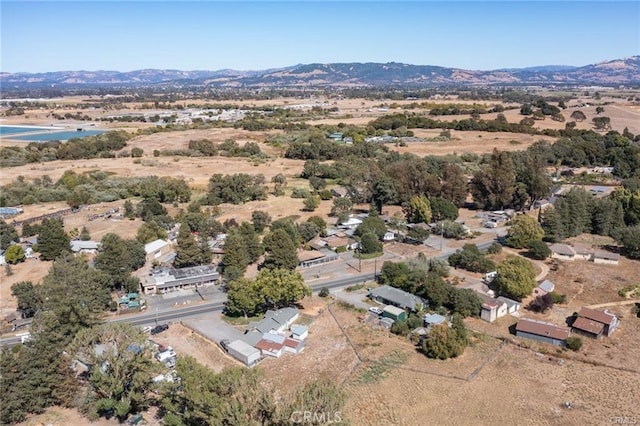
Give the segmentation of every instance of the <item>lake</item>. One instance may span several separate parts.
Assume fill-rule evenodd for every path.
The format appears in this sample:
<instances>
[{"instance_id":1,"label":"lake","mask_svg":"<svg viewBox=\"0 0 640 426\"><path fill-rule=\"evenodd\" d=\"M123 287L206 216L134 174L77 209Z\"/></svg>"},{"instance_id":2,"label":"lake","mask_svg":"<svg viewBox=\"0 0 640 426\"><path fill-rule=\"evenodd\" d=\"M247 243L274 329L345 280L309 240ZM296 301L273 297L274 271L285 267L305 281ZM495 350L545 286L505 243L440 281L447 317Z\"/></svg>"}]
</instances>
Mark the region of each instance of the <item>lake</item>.
<instances>
[{"instance_id":1,"label":"lake","mask_svg":"<svg viewBox=\"0 0 640 426\"><path fill-rule=\"evenodd\" d=\"M80 138L99 135L107 132L103 130L87 130L83 131L71 130L65 130L59 127L52 128L42 127L28 127L0 126L0 136L6 136L12 140L16 140L32 142L42 142L58 140L63 141L75 138Z\"/></svg>"}]
</instances>

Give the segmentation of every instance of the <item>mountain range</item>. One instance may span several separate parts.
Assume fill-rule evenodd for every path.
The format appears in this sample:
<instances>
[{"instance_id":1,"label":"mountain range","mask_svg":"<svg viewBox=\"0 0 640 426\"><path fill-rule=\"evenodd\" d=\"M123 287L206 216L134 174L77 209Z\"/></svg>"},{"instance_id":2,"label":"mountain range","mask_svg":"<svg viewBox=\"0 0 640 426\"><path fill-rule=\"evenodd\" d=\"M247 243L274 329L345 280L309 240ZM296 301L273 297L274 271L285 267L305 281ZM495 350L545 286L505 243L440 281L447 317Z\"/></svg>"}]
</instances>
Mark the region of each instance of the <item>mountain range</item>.
<instances>
[{"instance_id":1,"label":"mountain range","mask_svg":"<svg viewBox=\"0 0 640 426\"><path fill-rule=\"evenodd\" d=\"M414 65L399 63L359 63L303 64L282 68L257 71L239 71L227 69L212 71L188 71L147 69L128 72L108 71L65 71L38 73L0 73L0 86L3 90L36 88L121 87L179 86L186 87L192 86L230 88L376 87L392 86L421 87L444 85L545 85L549 84L566 85L578 85L597 84L603 85L640 84L640 55L577 67L558 65L553 65L514 69L502 69L482 71L426 65Z\"/></svg>"}]
</instances>

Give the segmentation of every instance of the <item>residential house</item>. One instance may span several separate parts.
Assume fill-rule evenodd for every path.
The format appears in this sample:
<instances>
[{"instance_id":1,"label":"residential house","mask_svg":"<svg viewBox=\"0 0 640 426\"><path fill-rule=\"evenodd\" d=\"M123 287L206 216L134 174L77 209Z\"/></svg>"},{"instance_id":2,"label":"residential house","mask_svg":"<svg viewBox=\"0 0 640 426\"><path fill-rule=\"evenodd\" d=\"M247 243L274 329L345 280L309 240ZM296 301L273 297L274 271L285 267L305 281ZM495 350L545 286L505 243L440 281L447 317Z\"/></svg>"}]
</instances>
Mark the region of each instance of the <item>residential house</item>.
<instances>
[{"instance_id":1,"label":"residential house","mask_svg":"<svg viewBox=\"0 0 640 426\"><path fill-rule=\"evenodd\" d=\"M576 243L572 246L576 253L575 258L577 260L581 260L588 261L592 260L593 254L593 250L592 246L587 244Z\"/></svg>"},{"instance_id":2,"label":"residential house","mask_svg":"<svg viewBox=\"0 0 640 426\"><path fill-rule=\"evenodd\" d=\"M345 221L339 224L338 223L338 228L345 229L356 229L358 225L362 224L362 220L358 218L354 217L350 217Z\"/></svg>"},{"instance_id":3,"label":"residential house","mask_svg":"<svg viewBox=\"0 0 640 426\"><path fill-rule=\"evenodd\" d=\"M246 365L251 366L255 365L261 358L261 351L258 349L248 344L241 340L236 340L228 344L227 349L229 354Z\"/></svg>"},{"instance_id":4,"label":"residential house","mask_svg":"<svg viewBox=\"0 0 640 426\"><path fill-rule=\"evenodd\" d=\"M166 240L159 239L152 242L145 244L146 261L153 262L154 260L158 260L162 257L170 253L172 250L170 242Z\"/></svg>"},{"instance_id":5,"label":"residential house","mask_svg":"<svg viewBox=\"0 0 640 426\"><path fill-rule=\"evenodd\" d=\"M489 300L482 304L481 315L481 319L491 323L501 317L507 315L507 304L503 302L495 300Z\"/></svg>"},{"instance_id":6,"label":"residential house","mask_svg":"<svg viewBox=\"0 0 640 426\"><path fill-rule=\"evenodd\" d=\"M396 237L396 235L392 232L386 232L383 237L382 240L386 242L394 241Z\"/></svg>"},{"instance_id":7,"label":"residential house","mask_svg":"<svg viewBox=\"0 0 640 426\"><path fill-rule=\"evenodd\" d=\"M542 296L543 295L553 292L555 288L555 284L551 281L547 279L548 280L545 280L537 286L534 290L534 295Z\"/></svg>"},{"instance_id":8,"label":"residential house","mask_svg":"<svg viewBox=\"0 0 640 426\"><path fill-rule=\"evenodd\" d=\"M618 265L620 257L620 255L616 253L606 252L608 251L601 251L599 250L594 252L593 257L593 262L599 264Z\"/></svg>"},{"instance_id":9,"label":"residential house","mask_svg":"<svg viewBox=\"0 0 640 426\"><path fill-rule=\"evenodd\" d=\"M552 344L558 346L566 346L566 340L570 334L570 329L567 327L560 327L550 323L529 319L520 319L516 325L516 336L519 337L531 339L538 341Z\"/></svg>"},{"instance_id":10,"label":"residential house","mask_svg":"<svg viewBox=\"0 0 640 426\"><path fill-rule=\"evenodd\" d=\"M339 256L333 251L327 248L323 248L319 250L298 250L298 259L301 267L305 268L322 264L333 261L339 259Z\"/></svg>"},{"instance_id":11,"label":"residential house","mask_svg":"<svg viewBox=\"0 0 640 426\"><path fill-rule=\"evenodd\" d=\"M542 200L537 200L533 203L532 207L535 211L539 209L543 211L552 206L554 205L548 200L546 199L540 199Z\"/></svg>"},{"instance_id":12,"label":"residential house","mask_svg":"<svg viewBox=\"0 0 640 426\"><path fill-rule=\"evenodd\" d=\"M328 248L337 252L340 252L348 250L354 250L358 248L359 244L355 239L350 238L346 236L341 236L335 235L328 237L324 238Z\"/></svg>"},{"instance_id":13,"label":"residential house","mask_svg":"<svg viewBox=\"0 0 640 426\"><path fill-rule=\"evenodd\" d=\"M423 322L424 326L428 329L436 325L445 324L447 324L447 321L445 317L441 315L437 314L427 314L423 315Z\"/></svg>"},{"instance_id":14,"label":"residential house","mask_svg":"<svg viewBox=\"0 0 640 426\"><path fill-rule=\"evenodd\" d=\"M342 141L343 139L343 133L337 132L333 133L332 133L327 137L330 139L336 141Z\"/></svg>"},{"instance_id":15,"label":"residential house","mask_svg":"<svg viewBox=\"0 0 640 426\"><path fill-rule=\"evenodd\" d=\"M603 336L604 332L605 326L604 324L593 320L582 317L578 317L572 324L573 332L597 339L599 339Z\"/></svg>"},{"instance_id":16,"label":"residential house","mask_svg":"<svg viewBox=\"0 0 640 426\"><path fill-rule=\"evenodd\" d=\"M276 333L282 333L290 327L299 316L299 310L296 308L286 307L288 308L283 308L276 311L270 310L267 311L263 320L258 322L253 322L248 325L248 330L254 330L263 333L275 332Z\"/></svg>"},{"instance_id":17,"label":"residential house","mask_svg":"<svg viewBox=\"0 0 640 426\"><path fill-rule=\"evenodd\" d=\"M603 325L603 335L609 337L619 326L620 322L616 315L611 313L607 310L601 311L585 307L582 307L578 315L578 319L583 318L590 320L595 321ZM575 321L573 326L575 327Z\"/></svg>"},{"instance_id":18,"label":"residential house","mask_svg":"<svg viewBox=\"0 0 640 426\"><path fill-rule=\"evenodd\" d=\"M570 261L574 261L576 257L576 252L574 248L568 245L559 243L555 243L550 246L551 253L551 257L555 259Z\"/></svg>"},{"instance_id":19,"label":"residential house","mask_svg":"<svg viewBox=\"0 0 640 426\"><path fill-rule=\"evenodd\" d=\"M414 311L418 311L426 306L424 300L419 297L412 294L388 285L384 285L370 290L368 296L372 299L384 304L397 306L403 309Z\"/></svg>"},{"instance_id":20,"label":"residential house","mask_svg":"<svg viewBox=\"0 0 640 426\"><path fill-rule=\"evenodd\" d=\"M70 242L71 250L74 253L79 253L94 254L98 251L100 243L95 241L90 241L74 240Z\"/></svg>"}]
</instances>

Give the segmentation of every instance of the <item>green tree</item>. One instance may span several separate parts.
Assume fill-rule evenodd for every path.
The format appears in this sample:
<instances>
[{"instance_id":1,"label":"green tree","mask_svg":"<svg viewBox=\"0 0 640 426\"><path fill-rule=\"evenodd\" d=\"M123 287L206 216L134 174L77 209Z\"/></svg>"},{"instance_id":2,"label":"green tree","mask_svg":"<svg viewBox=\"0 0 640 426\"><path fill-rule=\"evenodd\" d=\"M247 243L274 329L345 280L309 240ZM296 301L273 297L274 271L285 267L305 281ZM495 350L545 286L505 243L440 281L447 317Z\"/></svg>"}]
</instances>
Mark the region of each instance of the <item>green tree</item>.
<instances>
[{"instance_id":1,"label":"green tree","mask_svg":"<svg viewBox=\"0 0 640 426\"><path fill-rule=\"evenodd\" d=\"M382 244L374 233L370 232L366 232L361 238L361 253L366 254L380 253L383 249Z\"/></svg>"},{"instance_id":2,"label":"green tree","mask_svg":"<svg viewBox=\"0 0 640 426\"><path fill-rule=\"evenodd\" d=\"M237 228L231 228L228 233L225 242L223 260L222 258L223 272L224 276L229 280L235 280L241 277L244 273L249 262L247 250L243 236Z\"/></svg>"},{"instance_id":3,"label":"green tree","mask_svg":"<svg viewBox=\"0 0 640 426\"><path fill-rule=\"evenodd\" d=\"M315 223L307 221L298 225L298 231L303 241L307 242L316 237L320 234L320 229Z\"/></svg>"},{"instance_id":4,"label":"green tree","mask_svg":"<svg viewBox=\"0 0 640 426\"><path fill-rule=\"evenodd\" d=\"M30 281L22 281L11 285L11 293L17 300L17 307L24 317L30 318L34 316L42 304L41 297L37 287Z\"/></svg>"},{"instance_id":5,"label":"green tree","mask_svg":"<svg viewBox=\"0 0 640 426\"><path fill-rule=\"evenodd\" d=\"M296 245L292 240L287 232L283 229L276 229L274 232L272 227L272 231L263 240L267 253L265 257L264 267L271 269L277 269L282 268L292 270L296 268L299 262L297 255Z\"/></svg>"},{"instance_id":6,"label":"green tree","mask_svg":"<svg viewBox=\"0 0 640 426\"><path fill-rule=\"evenodd\" d=\"M40 253L40 257L44 260L52 260L58 257L64 253L70 252L70 240L68 236L64 231L62 219L51 218L53 219L44 219L40 227L40 232L38 238L38 250Z\"/></svg>"},{"instance_id":7,"label":"green tree","mask_svg":"<svg viewBox=\"0 0 640 426\"><path fill-rule=\"evenodd\" d=\"M591 230L591 212L593 200L593 196L588 192L581 188L571 188L564 196L559 198L555 204L555 208L558 218L560 226L560 231L563 238L576 236L580 234Z\"/></svg>"},{"instance_id":8,"label":"green tree","mask_svg":"<svg viewBox=\"0 0 640 426\"><path fill-rule=\"evenodd\" d=\"M586 115L581 111L580 110L576 110L571 114L570 118L575 121L578 122L584 121L586 119Z\"/></svg>"},{"instance_id":9,"label":"green tree","mask_svg":"<svg viewBox=\"0 0 640 426\"><path fill-rule=\"evenodd\" d=\"M326 232L327 224L325 220L318 216L311 216L307 221L308 223L312 223L316 225L317 226L319 231L319 235L324 236L326 236Z\"/></svg>"},{"instance_id":10,"label":"green tree","mask_svg":"<svg viewBox=\"0 0 640 426\"><path fill-rule=\"evenodd\" d=\"M560 223L560 219L555 209L553 208L549 208L540 214L541 226L544 232L543 240L549 242L553 243L558 241L562 239L562 224Z\"/></svg>"},{"instance_id":11,"label":"green tree","mask_svg":"<svg viewBox=\"0 0 640 426\"><path fill-rule=\"evenodd\" d=\"M383 205L394 202L397 198L397 194L395 184L393 180L385 176L383 176L374 184L372 194L372 202L376 208L378 212L382 212Z\"/></svg>"},{"instance_id":12,"label":"green tree","mask_svg":"<svg viewBox=\"0 0 640 426\"><path fill-rule=\"evenodd\" d=\"M148 408L153 401L148 389L153 377L161 371L160 366L153 362L146 336L140 329L130 324L122 323L109 323L81 330L76 336L69 350L73 357L93 366L87 383L90 390L97 397L84 400L84 411L92 418L108 415L113 411L121 422L125 420L129 414L134 414ZM105 348L101 352L96 351L96 344Z\"/></svg>"},{"instance_id":13,"label":"green tree","mask_svg":"<svg viewBox=\"0 0 640 426\"><path fill-rule=\"evenodd\" d=\"M452 287L451 286L447 305L455 313L462 317L468 317L470 316L479 317L480 315L483 302L476 292L470 289L463 289Z\"/></svg>"},{"instance_id":14,"label":"green tree","mask_svg":"<svg viewBox=\"0 0 640 426\"><path fill-rule=\"evenodd\" d=\"M123 288L127 282L128 278L132 272L143 266L146 260L146 254L143 244L135 240L128 240L122 239L118 234L109 233L102 238L100 247L97 255L95 259L95 267L109 274L112 280L112 286L116 288Z\"/></svg>"},{"instance_id":15,"label":"green tree","mask_svg":"<svg viewBox=\"0 0 640 426\"><path fill-rule=\"evenodd\" d=\"M495 148L488 164L479 171L475 173L470 185L475 204L485 209L490 210L503 209L511 205L515 188L515 171L513 163L509 153L504 151L499 151Z\"/></svg>"},{"instance_id":16,"label":"green tree","mask_svg":"<svg viewBox=\"0 0 640 426\"><path fill-rule=\"evenodd\" d=\"M12 242L19 242L18 234L16 230L12 225L8 224L3 220L0 220L0 250L6 250Z\"/></svg>"},{"instance_id":17,"label":"green tree","mask_svg":"<svg viewBox=\"0 0 640 426\"><path fill-rule=\"evenodd\" d=\"M303 203L303 210L306 211L315 211L318 206L320 205L320 201L319 197L309 194L305 199Z\"/></svg>"},{"instance_id":18,"label":"green tree","mask_svg":"<svg viewBox=\"0 0 640 426\"><path fill-rule=\"evenodd\" d=\"M359 224L353 234L362 238L365 234L369 233L373 233L380 241L386 233L387 229L386 225L383 220L379 217L370 215L363 220L361 224Z\"/></svg>"},{"instance_id":19,"label":"green tree","mask_svg":"<svg viewBox=\"0 0 640 426\"><path fill-rule=\"evenodd\" d=\"M253 226L248 222L244 222L237 228L242 236L246 249L249 263L252 263L258 260L258 259L264 252L264 248L259 239L259 237Z\"/></svg>"},{"instance_id":20,"label":"green tree","mask_svg":"<svg viewBox=\"0 0 640 426\"><path fill-rule=\"evenodd\" d=\"M637 226L620 228L614 230L613 235L614 239L623 245L625 255L630 258L636 259L640 259L640 225L635 225Z\"/></svg>"},{"instance_id":21,"label":"green tree","mask_svg":"<svg viewBox=\"0 0 640 426\"><path fill-rule=\"evenodd\" d=\"M468 191L467 180L462 169L458 166L454 164L444 164L442 179L443 181L441 189L441 196L451 202L458 207L461 207L466 201Z\"/></svg>"},{"instance_id":22,"label":"green tree","mask_svg":"<svg viewBox=\"0 0 640 426\"><path fill-rule=\"evenodd\" d=\"M261 234L267 226L271 223L271 216L267 212L259 210L254 210L252 213L252 221L255 231Z\"/></svg>"},{"instance_id":23,"label":"green tree","mask_svg":"<svg viewBox=\"0 0 640 426\"><path fill-rule=\"evenodd\" d=\"M483 254L475 244L465 244L461 250L458 250L449 257L449 263L451 266L458 267L473 272L477 272L486 273L495 270L496 265Z\"/></svg>"},{"instance_id":24,"label":"green tree","mask_svg":"<svg viewBox=\"0 0 640 426\"><path fill-rule=\"evenodd\" d=\"M613 230L624 226L624 212L622 203L620 201L613 198L595 199L592 204L591 215L591 231L596 234L610 236Z\"/></svg>"},{"instance_id":25,"label":"green tree","mask_svg":"<svg viewBox=\"0 0 640 426\"><path fill-rule=\"evenodd\" d=\"M609 129L611 126L611 121L609 117L599 116L600 117L595 117L592 119L595 129L600 130Z\"/></svg>"},{"instance_id":26,"label":"green tree","mask_svg":"<svg viewBox=\"0 0 640 426\"><path fill-rule=\"evenodd\" d=\"M91 236L86 226L83 226L81 230L79 235L79 239L82 241L87 241L91 240Z\"/></svg>"},{"instance_id":27,"label":"green tree","mask_svg":"<svg viewBox=\"0 0 640 426\"><path fill-rule=\"evenodd\" d=\"M178 358L176 365L176 375L182 379L178 382L167 384L161 391L163 396L161 405L164 413L163 422L169 425L261 425L277 424L275 403L269 393L262 385L263 381L261 370L257 369L236 368L226 369L219 374L201 365L193 358L187 356Z\"/></svg>"},{"instance_id":28,"label":"green tree","mask_svg":"<svg viewBox=\"0 0 640 426\"><path fill-rule=\"evenodd\" d=\"M146 244L159 239L166 239L168 235L166 230L159 225L156 221L152 220L144 223L138 229L136 236L136 240L143 244Z\"/></svg>"},{"instance_id":29,"label":"green tree","mask_svg":"<svg viewBox=\"0 0 640 426\"><path fill-rule=\"evenodd\" d=\"M523 248L528 247L531 242L541 240L544 235L544 231L538 223L535 218L525 214L520 214L513 218L511 225L506 238L506 244L511 247L516 248Z\"/></svg>"},{"instance_id":30,"label":"green tree","mask_svg":"<svg viewBox=\"0 0 640 426\"><path fill-rule=\"evenodd\" d=\"M347 214L352 210L353 204L350 198L344 197L338 197L333 199L333 204L330 213L331 216L338 216L342 214Z\"/></svg>"},{"instance_id":31,"label":"green tree","mask_svg":"<svg viewBox=\"0 0 640 426\"><path fill-rule=\"evenodd\" d=\"M538 260L544 260L551 256L551 251L547 244L540 240L533 240L528 245L528 252L531 257Z\"/></svg>"},{"instance_id":32,"label":"green tree","mask_svg":"<svg viewBox=\"0 0 640 426\"><path fill-rule=\"evenodd\" d=\"M571 336L567 338L566 344L567 348L573 351L579 351L582 346L582 342L583 343L581 338L576 336Z\"/></svg>"},{"instance_id":33,"label":"green tree","mask_svg":"<svg viewBox=\"0 0 640 426\"><path fill-rule=\"evenodd\" d=\"M131 201L130 200L126 200L124 204L124 216L129 219L134 219L135 217L135 210Z\"/></svg>"},{"instance_id":34,"label":"green tree","mask_svg":"<svg viewBox=\"0 0 640 426\"><path fill-rule=\"evenodd\" d=\"M514 255L508 255L506 259L496 268L497 275L494 281L499 293L516 300L521 300L525 297L531 294L536 285L535 276L535 270L532 264L526 259L522 257Z\"/></svg>"},{"instance_id":35,"label":"green tree","mask_svg":"<svg viewBox=\"0 0 640 426\"><path fill-rule=\"evenodd\" d=\"M426 223L430 223L432 214L430 203L426 196L422 195L410 199L404 208L406 217L409 223L418 223L422 222Z\"/></svg>"},{"instance_id":36,"label":"green tree","mask_svg":"<svg viewBox=\"0 0 640 426\"><path fill-rule=\"evenodd\" d=\"M144 152L143 149L142 149L138 147L134 147L131 151L131 157L136 158L142 157Z\"/></svg>"},{"instance_id":37,"label":"green tree","mask_svg":"<svg viewBox=\"0 0 640 426\"><path fill-rule=\"evenodd\" d=\"M436 221L449 220L456 220L458 217L458 209L454 203L445 198L441 197L433 197L429 199L432 216L432 220Z\"/></svg>"},{"instance_id":38,"label":"green tree","mask_svg":"<svg viewBox=\"0 0 640 426\"><path fill-rule=\"evenodd\" d=\"M25 254L24 249L19 245L15 244L10 246L6 249L5 256L5 261L9 264L14 265L18 263L24 262L25 258Z\"/></svg>"},{"instance_id":39,"label":"green tree","mask_svg":"<svg viewBox=\"0 0 640 426\"><path fill-rule=\"evenodd\" d=\"M183 268L199 265L210 262L203 259L201 246L198 243L192 233L188 225L183 223L180 228L177 238L176 256L173 263L176 268Z\"/></svg>"},{"instance_id":40,"label":"green tree","mask_svg":"<svg viewBox=\"0 0 640 426\"><path fill-rule=\"evenodd\" d=\"M428 338L423 341L421 349L422 351L427 357L442 360L459 356L464 352L465 345L460 337L459 331L453 329L446 324L440 324L432 327Z\"/></svg>"}]
</instances>

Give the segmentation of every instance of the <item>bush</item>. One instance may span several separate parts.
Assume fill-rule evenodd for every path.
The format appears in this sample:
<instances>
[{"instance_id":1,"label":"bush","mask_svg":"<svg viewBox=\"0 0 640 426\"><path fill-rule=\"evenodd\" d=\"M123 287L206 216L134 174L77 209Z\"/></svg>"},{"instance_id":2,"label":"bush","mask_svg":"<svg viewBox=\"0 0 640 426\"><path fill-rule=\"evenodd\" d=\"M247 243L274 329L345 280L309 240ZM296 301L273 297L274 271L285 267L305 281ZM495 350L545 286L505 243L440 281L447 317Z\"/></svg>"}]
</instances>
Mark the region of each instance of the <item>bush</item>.
<instances>
[{"instance_id":1,"label":"bush","mask_svg":"<svg viewBox=\"0 0 640 426\"><path fill-rule=\"evenodd\" d=\"M528 243L528 254L533 258L539 260L544 260L551 256L551 251L547 245L547 244L540 240L536 240Z\"/></svg>"},{"instance_id":2,"label":"bush","mask_svg":"<svg viewBox=\"0 0 640 426\"><path fill-rule=\"evenodd\" d=\"M323 298L328 297L330 293L328 287L322 287L319 293L319 296Z\"/></svg>"},{"instance_id":3,"label":"bush","mask_svg":"<svg viewBox=\"0 0 640 426\"><path fill-rule=\"evenodd\" d=\"M293 188L291 196L291 198L307 198L311 196L311 192L307 189L303 188Z\"/></svg>"},{"instance_id":4,"label":"bush","mask_svg":"<svg viewBox=\"0 0 640 426\"><path fill-rule=\"evenodd\" d=\"M572 336L567 338L566 345L568 349L572 350L577 352L582 346L582 340L580 337L576 337Z\"/></svg>"},{"instance_id":5,"label":"bush","mask_svg":"<svg viewBox=\"0 0 640 426\"><path fill-rule=\"evenodd\" d=\"M498 243L494 243L487 249L487 253L490 254L497 254L501 253L502 249L502 245Z\"/></svg>"},{"instance_id":6,"label":"bush","mask_svg":"<svg viewBox=\"0 0 640 426\"><path fill-rule=\"evenodd\" d=\"M554 304L562 304L566 303L566 296L565 294L561 294L554 292L549 293L552 299Z\"/></svg>"},{"instance_id":7,"label":"bush","mask_svg":"<svg viewBox=\"0 0 640 426\"><path fill-rule=\"evenodd\" d=\"M395 321L392 326L390 331L395 334L397 335L406 336L409 332L410 331L409 326L406 321Z\"/></svg>"}]
</instances>

